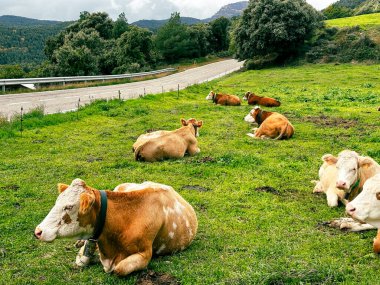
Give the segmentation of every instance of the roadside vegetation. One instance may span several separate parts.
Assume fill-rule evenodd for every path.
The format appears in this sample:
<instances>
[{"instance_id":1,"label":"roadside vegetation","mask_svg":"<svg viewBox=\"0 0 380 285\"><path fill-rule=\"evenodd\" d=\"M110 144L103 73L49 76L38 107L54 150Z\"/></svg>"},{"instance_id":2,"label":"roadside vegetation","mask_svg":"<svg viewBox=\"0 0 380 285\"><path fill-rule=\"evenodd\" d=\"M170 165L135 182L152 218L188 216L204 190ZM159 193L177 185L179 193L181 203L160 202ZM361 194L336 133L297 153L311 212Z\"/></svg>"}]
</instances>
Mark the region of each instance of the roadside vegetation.
<instances>
[{"instance_id":1,"label":"roadside vegetation","mask_svg":"<svg viewBox=\"0 0 380 285\"><path fill-rule=\"evenodd\" d=\"M193 244L185 251L174 255L156 258L148 265L150 270L171 275L184 284L377 284L380 259L372 253L372 240L377 231L351 233L325 227L324 222L344 215L344 207L329 209L324 196L312 194L313 185L310 180L317 179L321 156L326 153L336 154L344 149L351 149L380 161L380 133L378 108L380 104L380 65L320 64L249 71L238 73L207 83L193 86L181 91L178 99L176 92L145 96L139 99L126 101L98 101L73 113L45 115L40 109L24 117L22 137L19 131L19 120L0 122L0 263L2 284L133 284L145 271L120 279L113 275L104 273L100 263L79 271L73 266L77 250L72 239L57 240L52 243L42 243L33 237L34 227L43 219L55 202L58 182L69 183L75 178L81 178L96 189L110 189L123 182L142 182L148 180L171 185L195 208L199 221L199 231ZM286 141L253 140L245 134L252 128L242 118L253 108L245 104L239 107L216 106L204 99L210 90L242 95L249 90L261 95L280 99L282 106L273 110L286 115L295 127L295 137ZM198 140L201 151L197 156L157 163L135 162L131 150L132 144L140 134L157 129L173 130L180 126L180 119L191 117L205 121Z\"/></svg>"}]
</instances>

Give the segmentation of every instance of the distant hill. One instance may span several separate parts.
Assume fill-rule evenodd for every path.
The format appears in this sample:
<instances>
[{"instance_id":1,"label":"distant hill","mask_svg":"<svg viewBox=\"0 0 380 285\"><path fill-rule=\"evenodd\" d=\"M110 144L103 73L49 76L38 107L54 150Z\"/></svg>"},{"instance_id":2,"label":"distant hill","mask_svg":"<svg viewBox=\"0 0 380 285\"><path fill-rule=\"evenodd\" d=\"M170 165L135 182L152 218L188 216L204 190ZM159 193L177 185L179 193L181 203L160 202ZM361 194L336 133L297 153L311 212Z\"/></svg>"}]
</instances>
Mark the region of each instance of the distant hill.
<instances>
[{"instance_id":1,"label":"distant hill","mask_svg":"<svg viewBox=\"0 0 380 285\"><path fill-rule=\"evenodd\" d=\"M183 24L191 25L204 22L205 23L209 22L223 16L224 17L231 18L236 16L240 16L243 12L243 10L247 8L248 4L248 1L243 1L239 2L233 3L221 7L219 11L211 17L206 19L199 19L188 17L180 17ZM134 25L148 29L154 31L158 30L159 28L169 21L169 18L164 20L141 20L131 23Z\"/></svg>"},{"instance_id":2,"label":"distant hill","mask_svg":"<svg viewBox=\"0 0 380 285\"><path fill-rule=\"evenodd\" d=\"M38 64L45 60L44 49L45 42L47 38L58 33L71 23L69 22L49 21L32 19L23 17L11 16L5 15L7 16L0 16L0 64L27 64L34 63Z\"/></svg>"},{"instance_id":3,"label":"distant hill","mask_svg":"<svg viewBox=\"0 0 380 285\"><path fill-rule=\"evenodd\" d=\"M231 17L239 16L242 14L243 10L244 10L247 8L249 1L240 1L242 2L238 2L226 5L220 8L220 10L214 15L210 18L206 19L207 21L211 21L220 17L233 18Z\"/></svg>"},{"instance_id":4,"label":"distant hill","mask_svg":"<svg viewBox=\"0 0 380 285\"><path fill-rule=\"evenodd\" d=\"M17 26L50 26L62 23L63 22L58 21L44 20L40 20L23 17L18 16L6 15L2 15L4 16L0 16L0 24L2 25Z\"/></svg>"},{"instance_id":5,"label":"distant hill","mask_svg":"<svg viewBox=\"0 0 380 285\"><path fill-rule=\"evenodd\" d=\"M170 19L167 19L163 20L141 20L131 23L134 25L138 26L142 28L146 28L150 30L154 31L158 30L161 26L165 25L169 20ZM187 25L192 25L203 22L202 21L202 20L194 18L188 17L181 17L181 22Z\"/></svg>"},{"instance_id":6,"label":"distant hill","mask_svg":"<svg viewBox=\"0 0 380 285\"><path fill-rule=\"evenodd\" d=\"M340 0L336 2L335 1L334 5L348 8L353 9L357 7L361 4L367 0Z\"/></svg>"},{"instance_id":7,"label":"distant hill","mask_svg":"<svg viewBox=\"0 0 380 285\"><path fill-rule=\"evenodd\" d=\"M368 0L364 2L355 9L355 15L367 14L380 12L380 0Z\"/></svg>"}]
</instances>

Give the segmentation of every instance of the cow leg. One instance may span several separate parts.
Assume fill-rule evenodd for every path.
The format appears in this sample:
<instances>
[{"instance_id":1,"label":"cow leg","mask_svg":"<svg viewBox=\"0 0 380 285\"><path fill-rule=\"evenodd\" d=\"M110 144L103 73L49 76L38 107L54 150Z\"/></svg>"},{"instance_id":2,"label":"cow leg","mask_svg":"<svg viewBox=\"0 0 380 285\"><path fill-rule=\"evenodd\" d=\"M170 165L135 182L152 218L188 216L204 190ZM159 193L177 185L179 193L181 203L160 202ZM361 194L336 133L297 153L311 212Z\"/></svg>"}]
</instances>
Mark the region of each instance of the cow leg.
<instances>
[{"instance_id":1,"label":"cow leg","mask_svg":"<svg viewBox=\"0 0 380 285\"><path fill-rule=\"evenodd\" d=\"M200 152L200 150L198 146L196 145L198 144L192 144L191 146L190 144L187 150L187 153L191 156L192 156Z\"/></svg>"},{"instance_id":2,"label":"cow leg","mask_svg":"<svg viewBox=\"0 0 380 285\"><path fill-rule=\"evenodd\" d=\"M323 186L321 182L318 180L310 180L312 181L310 182L315 184L314 190L313 188L313 193L320 193L324 192Z\"/></svg>"},{"instance_id":3,"label":"cow leg","mask_svg":"<svg viewBox=\"0 0 380 285\"><path fill-rule=\"evenodd\" d=\"M343 230L349 230L347 231L357 232L366 230L370 230L375 229L375 227L369 224L363 224L354 220L355 219L349 218L342 218L331 221L329 224L329 226Z\"/></svg>"},{"instance_id":4,"label":"cow leg","mask_svg":"<svg viewBox=\"0 0 380 285\"><path fill-rule=\"evenodd\" d=\"M338 206L338 196L333 190L329 188L326 192L327 203L329 207L334 207Z\"/></svg>"},{"instance_id":5,"label":"cow leg","mask_svg":"<svg viewBox=\"0 0 380 285\"><path fill-rule=\"evenodd\" d=\"M375 253L380 253L380 229L378 229L377 235L375 239L374 237L373 244L373 249Z\"/></svg>"},{"instance_id":6,"label":"cow leg","mask_svg":"<svg viewBox=\"0 0 380 285\"><path fill-rule=\"evenodd\" d=\"M152 248L150 248L150 249L143 252L141 252L131 255L119 262L116 266L114 270L115 274L116 274L120 276L125 276L135 271L140 270L146 268L151 259L152 255Z\"/></svg>"}]
</instances>

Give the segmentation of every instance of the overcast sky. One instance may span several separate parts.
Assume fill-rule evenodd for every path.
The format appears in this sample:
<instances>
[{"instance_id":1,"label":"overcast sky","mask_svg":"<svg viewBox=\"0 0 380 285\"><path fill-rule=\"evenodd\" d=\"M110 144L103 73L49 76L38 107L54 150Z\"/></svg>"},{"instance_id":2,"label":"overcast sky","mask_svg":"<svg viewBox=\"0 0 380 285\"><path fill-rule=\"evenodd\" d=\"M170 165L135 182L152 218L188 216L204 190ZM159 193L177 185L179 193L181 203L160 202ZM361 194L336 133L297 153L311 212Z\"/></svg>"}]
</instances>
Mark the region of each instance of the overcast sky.
<instances>
[{"instance_id":1,"label":"overcast sky","mask_svg":"<svg viewBox=\"0 0 380 285\"><path fill-rule=\"evenodd\" d=\"M81 11L95 12L99 11L106 12L115 20L120 13L125 13L129 23L142 19L166 19L170 17L171 13L176 11L180 12L181 16L187 16L202 19L210 17L214 14L224 5L236 2L240 0L0 0L0 15L14 15L38 19L55 20L65 21L78 19ZM306 1L319 10L338 0L308 0Z\"/></svg>"}]
</instances>

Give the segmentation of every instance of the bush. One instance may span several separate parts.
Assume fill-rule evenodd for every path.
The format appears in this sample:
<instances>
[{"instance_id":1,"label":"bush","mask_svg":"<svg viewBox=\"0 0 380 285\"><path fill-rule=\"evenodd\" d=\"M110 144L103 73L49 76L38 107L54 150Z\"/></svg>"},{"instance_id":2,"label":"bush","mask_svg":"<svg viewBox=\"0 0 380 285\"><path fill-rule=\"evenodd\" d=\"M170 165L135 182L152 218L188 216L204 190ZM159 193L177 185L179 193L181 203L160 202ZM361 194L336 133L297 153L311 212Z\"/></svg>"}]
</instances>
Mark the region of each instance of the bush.
<instances>
[{"instance_id":1,"label":"bush","mask_svg":"<svg viewBox=\"0 0 380 285\"><path fill-rule=\"evenodd\" d=\"M251 0L240 21L236 29L234 29L234 43L236 46L236 56L240 59L251 59L257 56L264 56L270 54L276 53L283 58L288 58L297 53L304 44L305 40L311 38L315 29L322 24L322 15L303 0Z\"/></svg>"}]
</instances>

